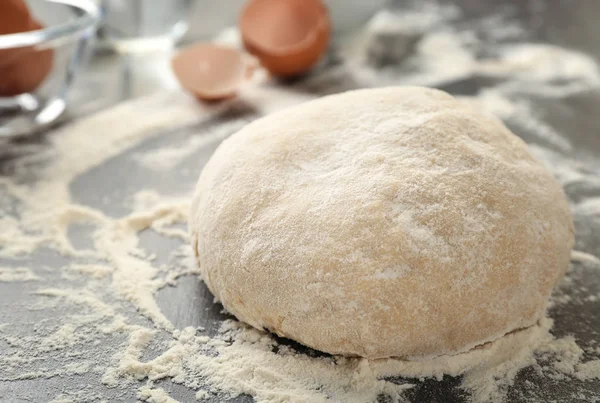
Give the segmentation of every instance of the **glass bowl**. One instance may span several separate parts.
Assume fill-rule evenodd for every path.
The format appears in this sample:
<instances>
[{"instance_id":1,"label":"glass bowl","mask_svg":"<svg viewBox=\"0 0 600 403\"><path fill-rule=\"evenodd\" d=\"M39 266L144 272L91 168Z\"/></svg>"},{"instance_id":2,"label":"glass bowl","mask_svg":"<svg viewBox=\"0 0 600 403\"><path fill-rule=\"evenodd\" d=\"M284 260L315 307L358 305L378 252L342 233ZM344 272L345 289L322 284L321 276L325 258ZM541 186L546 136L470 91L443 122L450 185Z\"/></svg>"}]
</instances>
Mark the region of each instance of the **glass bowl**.
<instances>
[{"instance_id":1,"label":"glass bowl","mask_svg":"<svg viewBox=\"0 0 600 403\"><path fill-rule=\"evenodd\" d=\"M28 134L45 127L59 118L66 109L68 91L87 58L100 16L99 9L92 0L27 0L33 18L40 23L41 29L16 34L0 35L0 138L4 138Z\"/></svg>"},{"instance_id":2,"label":"glass bowl","mask_svg":"<svg viewBox=\"0 0 600 403\"><path fill-rule=\"evenodd\" d=\"M186 32L188 28L188 19L193 0L99 0L103 19L97 34L99 41L98 45L103 48L111 49L121 53L153 52L151 51L170 49Z\"/></svg>"}]
</instances>

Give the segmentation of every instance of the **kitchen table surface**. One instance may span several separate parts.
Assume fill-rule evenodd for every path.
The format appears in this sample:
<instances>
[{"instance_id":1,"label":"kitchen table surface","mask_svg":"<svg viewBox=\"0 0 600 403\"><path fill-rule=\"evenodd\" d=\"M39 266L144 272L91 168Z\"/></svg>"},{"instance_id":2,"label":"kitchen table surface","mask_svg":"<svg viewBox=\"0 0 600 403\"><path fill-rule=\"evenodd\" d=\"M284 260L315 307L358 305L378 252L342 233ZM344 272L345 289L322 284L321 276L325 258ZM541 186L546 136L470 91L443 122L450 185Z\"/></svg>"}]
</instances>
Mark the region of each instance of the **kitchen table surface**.
<instances>
[{"instance_id":1,"label":"kitchen table surface","mask_svg":"<svg viewBox=\"0 0 600 403\"><path fill-rule=\"evenodd\" d=\"M568 284L559 287L549 313L554 322L552 333L557 337L572 335L581 347L597 348L600 329L600 267L593 256L600 256L600 209L580 207L584 201L588 207L600 196L600 182L593 180L600 171L600 87L589 87L559 96L548 96L538 93L520 94L518 99L526 101L533 115L561 138L552 144L524 120L507 118L505 123L527 142L547 147L559 156L580 162L584 180L561 179L573 209L576 232L576 249L588 258L573 261ZM158 189L160 194L174 194L191 189L200 171L218 144L213 142L198 148L175 171L158 173L134 164L135 156L148 150L175 145L192 136L201 136L226 125L231 132L264 113L248 102L234 101L210 118L187 121L183 124L161 125L152 136L74 178L70 185L71 198L80 204L100 209L108 216L117 217L127 210L120 202L140 189ZM480 36L477 57L487 54L486 41L516 41L551 44L586 55L593 61L600 62L600 2L592 0L569 2L554 0L452 0L441 5L455 5L460 12L446 22L454 31L468 30ZM93 56L88 70L82 74L73 93L71 106L58 131L38 134L18 141L20 147L31 145L42 149L50 137L58 135L72 123L92 118L98 112L108 113L114 105L134 98L160 96L168 91L178 92L177 83L169 70L169 52L130 56L101 52ZM71 258L50 248L40 247L16 258L0 256L0 267L27 267L39 281L0 281L0 353L6 360L35 347L6 336L16 335L26 341L50 321L60 323L63 316L74 314L58 305L40 306L38 290L84 287L84 280L66 276L60 268L69 264ZM28 361L22 371L0 369L0 402L86 401L136 401L142 380L125 389L111 387L102 382L103 371L94 368L66 374L60 371L70 350L57 347L55 351L46 351L36 362ZM213 333L228 317L198 277L194 274L181 277L172 285L156 291L155 299L162 313L177 330L191 325ZM512 402L585 402L600 398L600 383L598 379L549 378L530 368L523 368L509 388L506 400ZM326 62L313 73L294 81L271 84L294 92L317 96L352 89L362 85L344 69L343 41L341 34L335 40ZM404 396L411 402L467 402L469 394L460 388L460 378L446 377L442 380L414 380L414 386ZM460 96L478 96L504 79L500 76L479 71L434 83L436 87ZM155 256L159 263L168 267L170 253L186 242L179 239L160 236L150 230L139 235L144 249ZM83 346L99 365L108 365L123 340L117 336L104 338L101 343ZM521 27L523 32L507 39L487 38L484 20L498 16ZM195 401L196 391L173 382L167 377L157 382L174 400ZM20 155L0 152L0 178L12 180ZM149 320L127 301L121 301L127 321L151 326ZM387 66L380 69L387 85L407 72ZM3 215L19 215L7 207L16 202L0 187ZM86 227L76 227L68 234L85 246ZM202 25L203 12L194 13L193 24ZM396 1L392 6L400 10L408 6L408 2ZM231 401L253 401L250 396L240 395ZM35 178L26 176L18 179L20 183L35 182ZM82 357L72 356L69 365L76 365ZM114 130L123 130L116 114ZM196 37L206 36L207 32L197 32ZM195 40L193 33L186 41ZM562 173L551 168L559 177Z\"/></svg>"}]
</instances>

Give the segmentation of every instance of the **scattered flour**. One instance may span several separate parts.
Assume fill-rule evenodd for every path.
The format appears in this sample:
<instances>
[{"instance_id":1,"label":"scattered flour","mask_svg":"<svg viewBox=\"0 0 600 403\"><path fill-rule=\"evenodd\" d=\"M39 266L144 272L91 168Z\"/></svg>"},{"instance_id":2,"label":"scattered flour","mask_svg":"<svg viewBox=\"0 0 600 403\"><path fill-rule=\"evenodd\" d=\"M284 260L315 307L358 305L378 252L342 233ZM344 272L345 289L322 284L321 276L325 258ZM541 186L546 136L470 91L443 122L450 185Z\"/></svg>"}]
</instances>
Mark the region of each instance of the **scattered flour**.
<instances>
[{"instance_id":1,"label":"scattered flour","mask_svg":"<svg viewBox=\"0 0 600 403\"><path fill-rule=\"evenodd\" d=\"M572 261L583 262L587 262L592 263L596 265L600 265L600 259L597 257L588 253L586 253L581 251L573 250L571 254L571 259Z\"/></svg>"},{"instance_id":2,"label":"scattered flour","mask_svg":"<svg viewBox=\"0 0 600 403\"><path fill-rule=\"evenodd\" d=\"M141 387L138 393L138 398L144 402L153 403L178 403L178 401L170 397L166 391L161 388L153 389L149 387Z\"/></svg>"},{"instance_id":3,"label":"scattered flour","mask_svg":"<svg viewBox=\"0 0 600 403\"><path fill-rule=\"evenodd\" d=\"M523 30L515 21L502 24L501 14L483 20L482 27L486 34L497 32L504 39L511 37L522 41L511 44L504 42L493 47L479 39L478 32L471 30L460 30L446 23L459 15L455 8L437 6L435 13L431 12L435 7L428 6L429 17L424 17L422 8L415 11L401 10L397 14L385 10L376 15L365 31L350 41L343 50L355 79L363 86L378 86L394 84L409 84L433 86L442 86L449 82L476 77L499 80L493 90L515 94L524 93L555 97L563 97L600 86L600 76L598 67L593 58L578 52L547 44L522 42ZM365 46L374 46L367 38L375 32L393 32L405 20L412 21L410 25L421 24L429 29L417 44L415 53L401 65L391 66L381 71L370 66L368 58L370 54Z\"/></svg>"},{"instance_id":4,"label":"scattered flour","mask_svg":"<svg viewBox=\"0 0 600 403\"><path fill-rule=\"evenodd\" d=\"M392 401L404 401L423 377L463 376L461 386L475 402L502 401L520 370L528 366L546 378L586 382L600 379L600 347L585 346L585 352L573 336L553 337L550 319L458 356L442 357L427 362L375 361L301 353L274 337L234 321L226 321L215 335L194 327L177 328L159 308L155 293L167 285L180 285L186 275L199 273L185 239L189 194L167 195L150 188L136 191L126 202L130 212L116 216L74 201L69 187L79 176L127 152L167 127L193 125L209 119L239 101L253 106L261 115L316 97L299 85L285 88L266 81L262 86L248 87L239 100L205 107L179 93L167 93L127 103L70 125L49 136L48 146L17 145L2 154L21 156L10 161L7 175L0 177L0 258L17 264L1 263L0 285L34 287L23 308L41 317L37 322L19 322L20 318L0 316L0 400L3 396L2 383L89 375L107 387L106 397L87 383L55 391L55 402L115 401L109 393L134 391L130 398L150 402L176 402L157 381L170 380L195 391L196 400L223 400L246 393L263 402L323 402L328 401L369 402L384 394ZM381 14L344 51L345 62L306 80L303 84L349 76L354 86L414 84L444 87L452 82L483 77L490 82L475 94L465 94L463 99L481 109L522 126L532 133L532 152L548 164L562 184L595 183L596 172L568 156L574 149L568 138L543 121L526 95L562 98L599 87L598 66L586 55L545 44L509 42L514 39L522 40L525 32L519 25L497 16L487 17L472 31L459 29L448 23L460 17L459 9L428 4L421 8ZM363 45L369 29L394 33L393 24L404 20L423 31L414 51L401 65L378 70L369 65ZM176 170L183 158L191 158L205 147L217 143L238 127L238 121L190 138L180 145L132 153L130 160L152 173ZM140 233L150 230L183 243L172 252L173 262L162 266L140 246ZM65 274L59 280L39 267L24 267L22 260L45 249L67 256L69 263L51 269ZM570 275L552 303L557 307L580 302L597 303L599 296L574 297L574 279ZM68 235L69 227L82 222L92 226L92 247L82 250L74 247ZM572 206L588 218L599 215L597 196L578 201ZM573 251L572 262L597 268L600 260L589 252ZM499 44L483 53L480 30ZM223 41L237 42L238 34L230 30ZM18 209L8 209L15 199Z\"/></svg>"},{"instance_id":5,"label":"scattered flour","mask_svg":"<svg viewBox=\"0 0 600 403\"><path fill-rule=\"evenodd\" d=\"M577 379L584 381L596 379L600 379L600 359L596 359L592 360L582 363L577 363L575 367L576 369L574 374Z\"/></svg>"},{"instance_id":6,"label":"scattered flour","mask_svg":"<svg viewBox=\"0 0 600 403\"><path fill-rule=\"evenodd\" d=\"M173 169L182 161L187 157L191 156L202 148L210 144L219 142L243 126L246 122L232 121L234 122L221 124L216 130L206 132L199 136L189 138L185 144L168 147L159 148L152 151L139 154L134 157L137 162L149 169L159 171L165 171Z\"/></svg>"},{"instance_id":7,"label":"scattered flour","mask_svg":"<svg viewBox=\"0 0 600 403\"><path fill-rule=\"evenodd\" d=\"M599 83L598 67L592 58L586 55L554 46L545 44L527 44L507 45L499 49L497 58L483 59L477 66L478 73L494 76L503 76L510 75L514 79L531 83L541 82L545 85L552 85L554 80L559 79L575 83L588 83L597 87ZM562 87L561 96L567 95L571 87Z\"/></svg>"},{"instance_id":8,"label":"scattered flour","mask_svg":"<svg viewBox=\"0 0 600 403\"><path fill-rule=\"evenodd\" d=\"M68 270L78 273L87 275L97 279L104 278L109 276L113 273L114 269L110 265L90 264L73 264L68 267Z\"/></svg>"},{"instance_id":9,"label":"scattered flour","mask_svg":"<svg viewBox=\"0 0 600 403\"><path fill-rule=\"evenodd\" d=\"M195 396L196 400L200 401L207 400L209 399L211 395L207 391L203 390L200 390L196 392Z\"/></svg>"},{"instance_id":10,"label":"scattered flour","mask_svg":"<svg viewBox=\"0 0 600 403\"><path fill-rule=\"evenodd\" d=\"M16 282L39 281L40 277L33 273L29 268L21 267L12 268L8 267L0 267L0 282Z\"/></svg>"}]
</instances>

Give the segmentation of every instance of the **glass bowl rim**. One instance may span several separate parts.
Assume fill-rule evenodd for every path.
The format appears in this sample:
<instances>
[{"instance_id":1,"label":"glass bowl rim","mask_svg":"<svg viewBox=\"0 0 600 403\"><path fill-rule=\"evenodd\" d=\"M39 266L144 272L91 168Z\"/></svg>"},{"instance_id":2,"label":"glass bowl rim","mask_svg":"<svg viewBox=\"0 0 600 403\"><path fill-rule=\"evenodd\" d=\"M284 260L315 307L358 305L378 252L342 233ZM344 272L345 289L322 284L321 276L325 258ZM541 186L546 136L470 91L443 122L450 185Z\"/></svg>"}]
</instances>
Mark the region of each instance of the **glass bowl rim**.
<instances>
[{"instance_id":1,"label":"glass bowl rim","mask_svg":"<svg viewBox=\"0 0 600 403\"><path fill-rule=\"evenodd\" d=\"M48 2L74 7L84 11L83 15L65 23L51 26L37 30L10 34L0 35L0 49L16 48L37 45L57 39L70 36L94 27L101 19L100 9L93 0L49 0Z\"/></svg>"}]
</instances>

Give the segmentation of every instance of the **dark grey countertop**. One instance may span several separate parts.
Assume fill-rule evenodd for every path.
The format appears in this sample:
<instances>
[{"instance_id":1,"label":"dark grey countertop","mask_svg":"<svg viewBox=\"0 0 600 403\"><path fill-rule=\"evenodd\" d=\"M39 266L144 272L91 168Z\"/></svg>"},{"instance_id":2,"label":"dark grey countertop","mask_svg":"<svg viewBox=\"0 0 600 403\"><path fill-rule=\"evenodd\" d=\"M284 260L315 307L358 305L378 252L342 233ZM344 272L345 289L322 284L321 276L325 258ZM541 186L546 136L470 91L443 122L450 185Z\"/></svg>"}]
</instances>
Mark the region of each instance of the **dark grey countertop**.
<instances>
[{"instance_id":1,"label":"dark grey countertop","mask_svg":"<svg viewBox=\"0 0 600 403\"><path fill-rule=\"evenodd\" d=\"M150 187L159 190L161 194L177 193L192 186L199 172L217 146L214 142L184 160L175 172L151 174L132 163L131 156L141 151L178 143L193 135L199 135L223 124L238 120L241 124L261 115L250 106L240 103L207 121L164 129L134 148L114 157L80 176L71 183L72 198L79 203L99 208L111 217L124 212L101 202L106 198L115 201L123 201L136 190ZM526 28L526 40L530 42L546 42L581 51L600 61L600 24L600 1L582 0L577 2L529 0L455 0L442 3L457 3L465 14L451 23L459 29L476 25L476 21L499 12ZM534 106L538 117L570 141L572 148L562 156L581 162L581 170L590 178L596 177L600 170L600 89L591 88L558 98L550 98L535 94L521 96ZM552 333L558 337L573 335L581 347L597 347L600 340L600 301L586 300L586 296L600 295L600 269L594 262L573 262L569 284L558 288L557 296L569 296L549 310L555 322ZM82 89L75 97L78 105L72 109L71 117L83 116L132 96L150 93L158 88L175 87L171 78L151 73L164 68L165 59L155 59L156 68L146 69L134 91L126 94L120 82L122 63L113 55L97 55L90 71L80 83ZM77 387L96 398L92 401L135 401L136 387L126 391L108 388L100 382L101 375L91 371L86 373L0 382L0 402L42 402L51 400L65 391L77 402ZM200 326L213 333L227 317L197 276L189 276L174 287L166 287L157 292L156 299L162 311L175 327ZM600 380L549 379L528 367L520 371L507 396L508 402L587 402L594 398L600 399ZM21 330L23 336L36 331L36 323L66 314L59 309L30 310L31 294L38 285L25 282L0 283L0 322ZM337 69L344 59L334 56L312 76L281 84L298 91L321 95L354 88L357 84ZM405 393L410 402L464 402L468 396L459 386L460 378L445 377L443 381L424 380ZM600 257L600 211L573 208L576 227L576 250ZM498 82L498 78L476 75L436 85L455 95L473 95ZM156 254L158 261L166 263L170 252L180 245L179 241L161 237L149 231L141 234L140 242L144 249ZM565 181L565 191L573 206L583 199L600 198L600 180ZM34 268L56 268L66 264L69 259L43 247L25 258L24 263ZM186 402L194 401L194 391L166 380L158 382L173 398ZM109 363L112 353L111 344L120 341L107 338L100 345L89 347L99 363ZM526 141L535 143L538 138L523 121L509 119L505 123ZM14 157L0 159L0 175L10 176ZM50 284L62 284L66 281L55 271L44 269ZM14 347L0 337L0 353L14 354ZM58 359L39 362L40 368L49 369L62 363ZM85 242L85 227L70 235ZM147 321L135 315L135 310L127 309L134 321ZM43 134L28 141L35 143L45 142ZM253 401L249 396L240 396L233 401ZM11 264L0 259L0 264Z\"/></svg>"}]
</instances>

